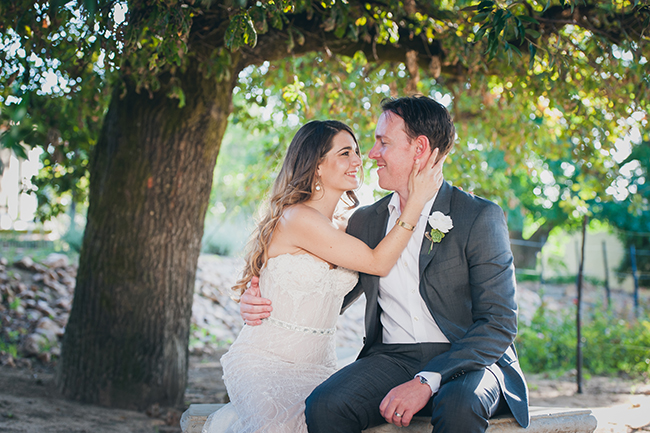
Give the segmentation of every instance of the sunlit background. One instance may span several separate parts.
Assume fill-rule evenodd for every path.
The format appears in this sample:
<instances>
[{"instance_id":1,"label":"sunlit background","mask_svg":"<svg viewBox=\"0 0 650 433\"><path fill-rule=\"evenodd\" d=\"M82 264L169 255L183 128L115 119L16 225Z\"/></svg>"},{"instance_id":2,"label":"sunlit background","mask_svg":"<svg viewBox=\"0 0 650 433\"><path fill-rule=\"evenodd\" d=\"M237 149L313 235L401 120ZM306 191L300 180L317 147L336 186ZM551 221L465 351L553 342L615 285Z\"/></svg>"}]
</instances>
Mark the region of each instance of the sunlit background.
<instances>
[{"instance_id":1,"label":"sunlit background","mask_svg":"<svg viewBox=\"0 0 650 433\"><path fill-rule=\"evenodd\" d=\"M243 69L233 93L235 108L222 144L214 175L213 191L206 217L202 252L240 256L255 222L256 212L292 134L305 121L322 114L308 105L314 94L310 86L326 88L319 73L307 84L291 72L290 62L285 65L284 86L279 90L263 80L273 66L268 62ZM59 241L67 236L65 243L58 243L58 248L80 249L87 203L77 205L71 195L62 194L51 198L64 211L51 219L39 222L37 192L33 179L44 167L43 160L58 151L51 145L44 150L38 146L30 150L26 145L27 159L19 159L10 149L0 149L0 229L4 235L51 242ZM395 82L404 83L410 75L404 64L378 69L373 78L351 61L349 77L340 87L349 93L359 91L358 100L342 102L332 110L349 109L348 113L334 113L342 120L347 119L357 134L365 156L372 143L371 121L359 120L377 114L377 101L396 92ZM463 147L451 155L452 173L448 180L468 190L482 187L480 176L491 168L485 155L494 150L503 151L503 144L490 143L491 137L477 137L458 128ZM554 229L546 239L535 270L520 269L518 273L544 273L547 277L576 275L580 234L574 230ZM608 138L594 132L591 143L607 169L624 162L643 139L642 132L648 123L647 114L633 106L626 116L614 120L625 134L615 139L613 146ZM625 253L625 247L609 225L591 222L586 241L586 274L598 279L604 279L604 249L608 250L607 267L613 277ZM571 203L570 189L557 178L542 155L531 154L523 163L536 183L531 189L539 206L548 210L563 201ZM76 82L61 74L57 64L47 65L36 53L26 53L9 31L2 47L9 55L27 59L39 71L35 89L39 95L59 95L68 93ZM637 184L644 184L643 170L637 159L622 166L605 189L606 196L622 202L637 193ZM572 119L547 97L539 96L527 116L553 134L554 129L566 128ZM449 108L452 112L460 106L462 94L451 95L433 80L423 80L419 89ZM369 204L385 193L378 188L372 162L366 156L364 166L366 175L365 183L358 192L362 204ZM100 76L109 70L114 54L101 50L91 65ZM527 239L545 219L528 215L523 223L522 238ZM126 21L128 9L125 2L113 5L112 18L116 26ZM631 51L613 45L612 56L623 64L636 61ZM491 83L488 87L491 99L500 99L513 83ZM562 163L562 175L569 179L578 171L576 162L569 159ZM577 220L589 211L577 200L578 204L567 216ZM73 25L67 28L68 33L82 27L83 19L78 11L73 11ZM11 95L2 101L6 108L19 105L21 100ZM619 285L628 291L633 284L632 277L618 275L622 281ZM506 210L517 197L512 192L510 198L503 196L499 204ZM591 94L579 101L587 107L595 103ZM565 141L567 136L558 135L550 140ZM306 65L319 59L307 56ZM574 136L572 145L579 146L579 140ZM481 192L492 200L498 192L492 195ZM575 40L586 36L575 33ZM96 36L90 35L88 40L91 44ZM648 63L643 56L639 62Z\"/></svg>"}]
</instances>

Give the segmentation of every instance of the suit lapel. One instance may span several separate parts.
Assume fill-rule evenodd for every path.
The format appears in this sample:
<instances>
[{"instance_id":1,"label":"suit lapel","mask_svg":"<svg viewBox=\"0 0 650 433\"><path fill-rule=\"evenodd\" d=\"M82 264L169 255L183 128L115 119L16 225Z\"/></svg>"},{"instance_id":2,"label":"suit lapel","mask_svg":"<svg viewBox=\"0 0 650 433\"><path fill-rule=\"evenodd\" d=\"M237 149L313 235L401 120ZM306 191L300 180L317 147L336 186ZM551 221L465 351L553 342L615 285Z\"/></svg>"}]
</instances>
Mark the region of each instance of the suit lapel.
<instances>
[{"instance_id":1,"label":"suit lapel","mask_svg":"<svg viewBox=\"0 0 650 433\"><path fill-rule=\"evenodd\" d=\"M380 323L378 298L380 277L373 275L365 274L361 274L362 284L364 292L366 296L366 313L365 318L366 336L364 339L364 348L359 356L365 356L366 349L376 341L381 341L381 327ZM381 200L374 209L376 214L366 220L367 228L366 234L367 238L362 240L366 241L371 248L375 248L385 236L387 223L389 214L388 209L388 204L390 201L390 195Z\"/></svg>"},{"instance_id":2,"label":"suit lapel","mask_svg":"<svg viewBox=\"0 0 650 433\"><path fill-rule=\"evenodd\" d=\"M388 205L390 201L391 194L381 200L377 205L375 209L376 217L368 219L367 237L366 241L369 246L374 249L381 241L385 237L387 224L389 215L388 209ZM379 276L369 275L366 277L369 278L371 283L365 290L367 299L376 302L378 292Z\"/></svg>"},{"instance_id":3,"label":"suit lapel","mask_svg":"<svg viewBox=\"0 0 650 433\"><path fill-rule=\"evenodd\" d=\"M451 200L453 189L449 183L445 181L441 186L441 187L430 211L430 215L434 212L438 211L446 215L450 213ZM424 271L440 248L440 245L436 243L432 243L426 236L423 236L419 259L419 272L421 277ZM427 226L425 233L429 231L431 227Z\"/></svg>"},{"instance_id":4,"label":"suit lapel","mask_svg":"<svg viewBox=\"0 0 650 433\"><path fill-rule=\"evenodd\" d=\"M379 203L375 210L377 214L376 218L371 218L368 222L368 244L371 248L375 248L381 241L385 237L389 214L388 207L392 194L383 199L381 203Z\"/></svg>"}]
</instances>

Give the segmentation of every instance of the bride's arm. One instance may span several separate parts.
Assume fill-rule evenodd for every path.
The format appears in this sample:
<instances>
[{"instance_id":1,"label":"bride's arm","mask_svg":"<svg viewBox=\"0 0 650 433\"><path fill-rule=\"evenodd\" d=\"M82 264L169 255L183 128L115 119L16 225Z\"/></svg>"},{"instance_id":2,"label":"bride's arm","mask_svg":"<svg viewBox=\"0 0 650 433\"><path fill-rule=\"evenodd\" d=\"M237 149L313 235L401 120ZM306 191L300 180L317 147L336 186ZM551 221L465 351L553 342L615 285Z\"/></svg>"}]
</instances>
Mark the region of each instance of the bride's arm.
<instances>
[{"instance_id":1,"label":"bride's arm","mask_svg":"<svg viewBox=\"0 0 650 433\"><path fill-rule=\"evenodd\" d=\"M442 183L442 165L444 157L436 164L437 148L421 170L419 160L416 161L409 180L409 197L400 218L404 226L396 225L374 249L369 248L364 242L335 228L329 219L311 207L304 205L297 205L286 210L279 223L280 229L295 247L302 249L328 262L347 268L374 275L384 276L388 274L406 246L413 232L405 226L415 226L425 203L431 199Z\"/></svg>"}]
</instances>

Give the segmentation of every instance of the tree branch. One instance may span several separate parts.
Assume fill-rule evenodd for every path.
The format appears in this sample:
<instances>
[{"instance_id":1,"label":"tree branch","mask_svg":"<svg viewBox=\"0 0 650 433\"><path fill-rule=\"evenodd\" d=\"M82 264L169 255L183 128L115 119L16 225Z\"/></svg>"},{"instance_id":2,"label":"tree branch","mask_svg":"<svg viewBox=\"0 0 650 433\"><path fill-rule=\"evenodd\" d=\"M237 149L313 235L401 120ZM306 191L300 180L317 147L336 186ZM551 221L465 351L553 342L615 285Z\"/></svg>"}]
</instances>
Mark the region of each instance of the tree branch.
<instances>
[{"instance_id":1,"label":"tree branch","mask_svg":"<svg viewBox=\"0 0 650 433\"><path fill-rule=\"evenodd\" d=\"M418 65L436 78L442 74L450 82L463 80L468 71L466 66L457 61L452 64L445 62L446 55L440 42L446 35L440 34L430 43L423 36L417 36L408 27L409 17L394 16L392 20L400 25L398 32L399 40L395 43L377 43L379 28L370 18L367 25L359 28L359 35L354 39L347 30L345 37L337 38L334 31L325 31L325 22L329 17L329 10L312 9L309 14L304 12L286 16L289 24L285 24L282 29L271 28L265 33L258 34L256 47L245 46L240 48L236 70L240 70L248 65L277 60L293 55L297 56L310 52L322 52L326 55L336 54L352 56L361 50L370 62L406 62L406 52L416 52ZM531 16L539 22L537 29L544 35L557 34L565 25L576 25L617 45L631 37L626 31L633 33L633 37L643 38L644 21L650 14L650 7L637 8L628 13L614 13L592 4L574 7L553 6L537 17L528 3L522 2ZM200 40L206 49L212 44L213 48L224 47L224 33L230 19L228 12L221 7L204 12L202 17L197 18L192 33L195 41ZM426 2L417 2L415 5L418 11L432 17L449 21L450 15L458 12L439 9ZM288 46L292 32L295 36L299 31L305 38L301 45L295 37L293 47ZM515 46L521 46L518 40L508 41Z\"/></svg>"},{"instance_id":2,"label":"tree branch","mask_svg":"<svg viewBox=\"0 0 650 433\"><path fill-rule=\"evenodd\" d=\"M575 25L605 38L612 43L619 44L625 40L629 40L625 32L633 31L637 37L641 40L643 32L647 27L646 22L650 16L650 8L644 7L635 9L628 13L612 13L594 5L575 6L573 12L570 7L558 6L551 7L541 16L534 18L541 23L540 30L545 30L548 24L557 31L566 25Z\"/></svg>"},{"instance_id":3,"label":"tree branch","mask_svg":"<svg viewBox=\"0 0 650 433\"><path fill-rule=\"evenodd\" d=\"M398 30L399 39L397 43L391 43L383 44L375 42L377 35L374 27L368 27L369 40L358 39L354 41L351 37L338 38L331 32L324 31L322 27L322 17L315 14L309 20L304 14L299 16L293 16L291 20L293 29L300 31L306 37L303 45L295 45L289 54L299 55L309 52L323 52L351 56L360 51L372 62L406 62L406 52L414 51L418 53L418 63L421 68L426 69L430 68L432 61L441 66L444 62L445 54L439 41L435 39L430 45L425 38L416 36L410 29L402 27ZM254 48L246 47L242 48L244 55L243 61L249 64L258 64L264 61L271 61L286 57L289 53L287 45L290 36L286 27L281 30L273 29L265 34L258 36L258 45ZM456 75L457 67L439 67L445 74Z\"/></svg>"}]
</instances>

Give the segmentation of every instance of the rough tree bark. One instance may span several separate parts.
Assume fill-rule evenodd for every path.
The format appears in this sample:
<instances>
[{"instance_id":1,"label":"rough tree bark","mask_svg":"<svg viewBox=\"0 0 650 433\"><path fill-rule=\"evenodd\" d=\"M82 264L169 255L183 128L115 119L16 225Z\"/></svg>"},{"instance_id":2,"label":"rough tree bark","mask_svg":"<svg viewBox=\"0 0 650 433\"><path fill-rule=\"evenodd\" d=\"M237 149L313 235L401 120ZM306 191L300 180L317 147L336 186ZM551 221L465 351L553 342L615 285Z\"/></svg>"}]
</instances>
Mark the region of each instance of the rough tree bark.
<instances>
[{"instance_id":1,"label":"rough tree bark","mask_svg":"<svg viewBox=\"0 0 650 433\"><path fill-rule=\"evenodd\" d=\"M205 79L192 64L183 78L187 106L178 109L178 101L166 97L164 88L151 97L138 93L127 83L125 96L116 88L91 164L90 201L73 305L64 339L58 385L67 398L108 406L142 409L155 402L164 405L181 405L187 378L188 341L195 274L216 160L231 108L231 96L237 72L233 69L230 80L218 83L213 79Z\"/></svg>"}]
</instances>

